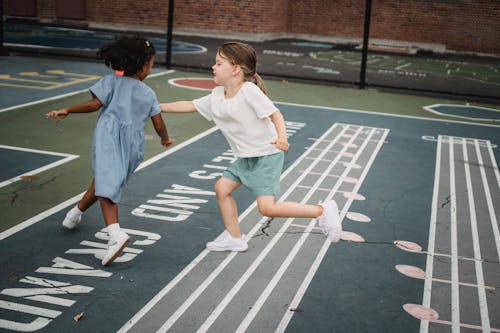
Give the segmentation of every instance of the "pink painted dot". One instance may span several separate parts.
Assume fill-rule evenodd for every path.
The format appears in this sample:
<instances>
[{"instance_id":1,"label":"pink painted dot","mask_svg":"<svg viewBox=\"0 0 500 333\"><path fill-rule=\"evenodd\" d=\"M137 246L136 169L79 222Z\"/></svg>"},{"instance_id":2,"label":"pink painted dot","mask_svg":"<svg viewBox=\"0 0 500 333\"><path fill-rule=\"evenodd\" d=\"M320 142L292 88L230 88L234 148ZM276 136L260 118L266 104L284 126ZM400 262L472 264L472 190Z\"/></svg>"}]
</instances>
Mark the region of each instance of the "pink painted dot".
<instances>
[{"instance_id":1,"label":"pink painted dot","mask_svg":"<svg viewBox=\"0 0 500 333\"><path fill-rule=\"evenodd\" d=\"M361 236L358 234L351 232L346 231L342 231L341 235L341 239L347 241L357 242L362 243L360 242L365 242L365 239Z\"/></svg>"},{"instance_id":2,"label":"pink painted dot","mask_svg":"<svg viewBox=\"0 0 500 333\"><path fill-rule=\"evenodd\" d=\"M433 309L417 304L412 304L408 303L403 305L403 309L408 313L414 317L418 319L425 320L437 320L439 317L438 313Z\"/></svg>"},{"instance_id":3,"label":"pink painted dot","mask_svg":"<svg viewBox=\"0 0 500 333\"><path fill-rule=\"evenodd\" d=\"M358 193L349 192L345 192L344 191L343 196L348 199L358 200L362 201L366 199L364 196Z\"/></svg>"},{"instance_id":4,"label":"pink painted dot","mask_svg":"<svg viewBox=\"0 0 500 333\"><path fill-rule=\"evenodd\" d=\"M351 143L342 142L341 144L345 146L345 147L352 148L357 148L358 146L358 145Z\"/></svg>"},{"instance_id":5,"label":"pink painted dot","mask_svg":"<svg viewBox=\"0 0 500 333\"><path fill-rule=\"evenodd\" d=\"M342 164L347 168L357 169L361 169L361 166L359 164L348 162L343 162Z\"/></svg>"},{"instance_id":6,"label":"pink painted dot","mask_svg":"<svg viewBox=\"0 0 500 333\"><path fill-rule=\"evenodd\" d=\"M355 156L353 153L345 152L344 152L340 155L342 156L351 158Z\"/></svg>"},{"instance_id":7,"label":"pink painted dot","mask_svg":"<svg viewBox=\"0 0 500 333\"><path fill-rule=\"evenodd\" d=\"M348 212L346 215L347 218L353 221L360 222L370 222L371 220L369 217L363 214L354 212Z\"/></svg>"},{"instance_id":8,"label":"pink painted dot","mask_svg":"<svg viewBox=\"0 0 500 333\"><path fill-rule=\"evenodd\" d=\"M357 178L349 177L345 177L344 176L343 181L347 183L355 184L359 181L358 180Z\"/></svg>"},{"instance_id":9,"label":"pink painted dot","mask_svg":"<svg viewBox=\"0 0 500 333\"><path fill-rule=\"evenodd\" d=\"M394 241L394 243L397 247L405 251L412 252L420 252L422 251L422 247L419 245L413 242L407 241L398 240Z\"/></svg>"},{"instance_id":10,"label":"pink painted dot","mask_svg":"<svg viewBox=\"0 0 500 333\"><path fill-rule=\"evenodd\" d=\"M418 267L415 266L405 265L400 264L395 266L396 270L398 270L400 273L409 277L420 279L425 279L425 275L426 275L424 271Z\"/></svg>"}]
</instances>

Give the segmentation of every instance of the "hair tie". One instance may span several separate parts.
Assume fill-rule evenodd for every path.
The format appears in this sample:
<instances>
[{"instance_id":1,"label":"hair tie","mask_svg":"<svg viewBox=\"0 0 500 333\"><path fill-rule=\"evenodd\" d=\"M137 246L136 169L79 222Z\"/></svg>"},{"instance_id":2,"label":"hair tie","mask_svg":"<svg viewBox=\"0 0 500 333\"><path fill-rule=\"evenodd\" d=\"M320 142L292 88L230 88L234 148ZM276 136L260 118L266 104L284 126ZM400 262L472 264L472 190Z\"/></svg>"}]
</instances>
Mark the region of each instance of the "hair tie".
<instances>
[{"instance_id":1,"label":"hair tie","mask_svg":"<svg viewBox=\"0 0 500 333\"><path fill-rule=\"evenodd\" d=\"M258 74L257 73L256 71L252 76L254 78L256 78Z\"/></svg>"}]
</instances>

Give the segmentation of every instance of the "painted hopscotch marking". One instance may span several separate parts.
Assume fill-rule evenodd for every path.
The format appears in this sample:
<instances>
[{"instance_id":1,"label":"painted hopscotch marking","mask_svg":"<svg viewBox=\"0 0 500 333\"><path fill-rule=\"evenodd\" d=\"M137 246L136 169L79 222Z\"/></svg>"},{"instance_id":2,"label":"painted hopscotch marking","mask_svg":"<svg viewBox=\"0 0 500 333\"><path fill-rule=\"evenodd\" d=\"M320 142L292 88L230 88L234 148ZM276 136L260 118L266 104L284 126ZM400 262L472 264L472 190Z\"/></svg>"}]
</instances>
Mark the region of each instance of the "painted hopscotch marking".
<instances>
[{"instance_id":1,"label":"painted hopscotch marking","mask_svg":"<svg viewBox=\"0 0 500 333\"><path fill-rule=\"evenodd\" d=\"M499 328L490 328L490 314L488 308L488 296L494 297L488 285L499 286L499 276L485 274L485 265L489 264L483 258L492 258L495 265L500 259L500 237L497 218L500 193L500 177L490 141L477 139L446 136L439 136L437 141L436 164L428 247L423 300L423 308L451 314L451 318L439 319L421 319L420 333L428 333L430 324L450 325L452 332L460 332L461 326L487 332L500 332ZM474 284L467 285L476 290L479 304L477 317L481 321L477 323L462 323L460 315L461 308L460 297L461 287L467 278L460 269L464 264L459 253L468 253L473 259L475 274ZM451 285L451 300L432 298L432 294L450 288L448 284L432 284L440 279L448 281ZM448 260L434 260L434 254L447 248L451 249ZM449 271L451 276L442 276L434 277L435 272L443 273Z\"/></svg>"},{"instance_id":2,"label":"painted hopscotch marking","mask_svg":"<svg viewBox=\"0 0 500 333\"><path fill-rule=\"evenodd\" d=\"M0 74L0 86L4 86L40 90L51 90L71 85L78 84L99 79L100 76L66 72L63 70L48 70L43 73L33 72L22 72L14 76L7 74Z\"/></svg>"},{"instance_id":3,"label":"painted hopscotch marking","mask_svg":"<svg viewBox=\"0 0 500 333\"><path fill-rule=\"evenodd\" d=\"M39 150L17 147L2 145L0 145L0 149L4 149L20 151L31 153L49 155L62 157L62 159L46 165L42 167L28 171L22 174L0 182L0 188L11 184L15 182L23 179L23 176L27 175L32 176L38 174L47 170L63 164L75 159L79 157L79 155L60 153L48 151Z\"/></svg>"},{"instance_id":4,"label":"painted hopscotch marking","mask_svg":"<svg viewBox=\"0 0 500 333\"><path fill-rule=\"evenodd\" d=\"M260 217L255 201L240 217L242 231L246 233L250 248L247 253L215 253L204 250L131 319L118 332L141 332L145 329L158 332L177 331L183 327L199 332L214 331L228 331L243 332L247 330L282 332L287 326L294 312L289 310L298 305L323 259L331 243L322 233L316 231L314 219L283 219L268 226L267 217ZM344 196L345 193L357 193L389 131L384 129L344 124L335 124L324 134L282 174L282 184L286 191L277 201L289 200L311 203L334 198L339 205L342 220L356 196ZM260 318L270 313L273 309L272 322ZM360 179L355 183L343 181L349 177ZM293 274L295 281L287 280L286 286L281 282ZM319 188L330 188L326 196ZM269 326L254 328L264 321ZM263 228L268 228L267 237L263 237ZM275 311L282 307L282 314L277 316ZM287 309L283 308L281 304L291 304ZM165 322L158 322L157 318L166 318ZM296 290L296 295L290 295L290 290ZM346 141L345 134L350 136ZM363 166L358 170L357 165Z\"/></svg>"}]
</instances>

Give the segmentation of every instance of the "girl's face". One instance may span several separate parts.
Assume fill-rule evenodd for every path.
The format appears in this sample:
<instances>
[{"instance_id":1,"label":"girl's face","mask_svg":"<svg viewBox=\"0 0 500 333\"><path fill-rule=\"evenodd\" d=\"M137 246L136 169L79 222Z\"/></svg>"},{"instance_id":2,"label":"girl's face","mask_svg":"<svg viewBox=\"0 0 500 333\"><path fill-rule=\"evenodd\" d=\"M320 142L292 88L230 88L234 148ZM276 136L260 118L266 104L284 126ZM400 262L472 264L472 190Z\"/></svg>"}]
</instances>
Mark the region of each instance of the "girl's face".
<instances>
[{"instance_id":1,"label":"girl's face","mask_svg":"<svg viewBox=\"0 0 500 333\"><path fill-rule=\"evenodd\" d=\"M217 54L216 58L215 63L212 67L213 71L214 79L215 84L219 85L223 85L229 82L229 80L235 76L237 68L237 66L230 63L230 61L219 54Z\"/></svg>"}]
</instances>

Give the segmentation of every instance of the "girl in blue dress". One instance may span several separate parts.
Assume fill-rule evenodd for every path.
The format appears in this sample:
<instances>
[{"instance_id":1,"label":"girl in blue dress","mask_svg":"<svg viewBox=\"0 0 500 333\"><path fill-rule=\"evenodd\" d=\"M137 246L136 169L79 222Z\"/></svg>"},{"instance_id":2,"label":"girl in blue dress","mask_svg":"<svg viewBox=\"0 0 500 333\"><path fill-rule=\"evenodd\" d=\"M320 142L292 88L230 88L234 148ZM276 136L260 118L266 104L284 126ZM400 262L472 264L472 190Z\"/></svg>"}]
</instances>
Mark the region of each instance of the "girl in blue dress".
<instances>
[{"instance_id":1,"label":"girl in blue dress","mask_svg":"<svg viewBox=\"0 0 500 333\"><path fill-rule=\"evenodd\" d=\"M100 205L109 236L108 248L101 265L108 265L117 258L128 243L129 237L118 225L118 205L122 190L129 177L142 161L144 156L144 128L146 121L150 117L163 146L168 147L173 143L168 134L155 93L142 81L150 74L154 61L155 50L151 42L141 37L123 37L99 49L98 56L104 60L106 66L118 71L123 71L123 76L111 74L102 78L89 89L92 95L91 100L47 113L47 118L54 118L57 123L72 113L89 113L101 109L94 132L92 148L92 168L94 176L88 189L77 205L68 212L63 222L64 227L72 229L81 222L81 214L98 200Z\"/></svg>"}]
</instances>

